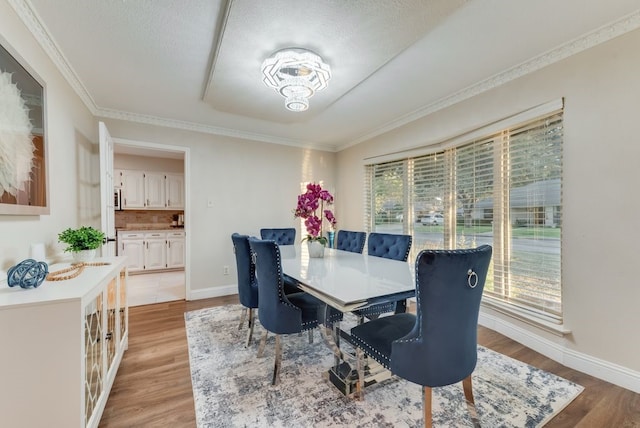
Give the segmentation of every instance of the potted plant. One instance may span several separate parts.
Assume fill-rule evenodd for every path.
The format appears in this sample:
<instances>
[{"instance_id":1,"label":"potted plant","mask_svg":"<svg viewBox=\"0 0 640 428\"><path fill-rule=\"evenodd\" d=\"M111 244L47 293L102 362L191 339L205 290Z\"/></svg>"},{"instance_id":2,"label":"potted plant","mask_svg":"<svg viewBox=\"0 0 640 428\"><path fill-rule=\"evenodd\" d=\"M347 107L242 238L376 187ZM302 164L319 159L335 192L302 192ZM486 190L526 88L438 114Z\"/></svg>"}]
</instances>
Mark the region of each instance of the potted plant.
<instances>
[{"instance_id":1,"label":"potted plant","mask_svg":"<svg viewBox=\"0 0 640 428\"><path fill-rule=\"evenodd\" d=\"M333 204L334 197L327 191L322 189L321 184L309 183L306 188L306 192L298 196L298 202L294 214L294 218L301 218L305 220L304 224L307 231L307 236L301 241L307 241L309 248L309 253L310 257L323 257L324 251L324 247L327 243L327 239L322 233L324 218L328 221L332 233L336 225L336 219L332 211L328 209L324 209L324 204L329 205Z\"/></svg>"},{"instance_id":2,"label":"potted plant","mask_svg":"<svg viewBox=\"0 0 640 428\"><path fill-rule=\"evenodd\" d=\"M103 241L105 237L104 233L89 226L83 226L77 229L73 229L69 228L65 230L58 235L59 242L68 244L64 251L72 253L75 260L78 261L84 261L92 259L95 255L95 250L103 245Z\"/></svg>"}]
</instances>

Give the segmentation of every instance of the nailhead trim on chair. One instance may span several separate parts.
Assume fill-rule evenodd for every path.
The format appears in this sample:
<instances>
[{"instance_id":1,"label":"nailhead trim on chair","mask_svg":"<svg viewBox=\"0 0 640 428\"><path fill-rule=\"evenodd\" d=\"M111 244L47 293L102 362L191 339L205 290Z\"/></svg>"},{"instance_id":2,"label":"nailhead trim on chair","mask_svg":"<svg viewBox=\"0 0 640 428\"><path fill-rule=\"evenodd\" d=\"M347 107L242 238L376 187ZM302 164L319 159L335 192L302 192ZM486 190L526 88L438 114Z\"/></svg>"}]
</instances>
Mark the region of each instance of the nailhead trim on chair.
<instances>
[{"instance_id":1,"label":"nailhead trim on chair","mask_svg":"<svg viewBox=\"0 0 640 428\"><path fill-rule=\"evenodd\" d=\"M372 348L367 344L363 342L356 336L352 335L352 339L356 342L355 345L361 349L365 351L365 353L371 357L379 363L388 370L390 370L390 359L378 352L376 349Z\"/></svg>"},{"instance_id":2,"label":"nailhead trim on chair","mask_svg":"<svg viewBox=\"0 0 640 428\"><path fill-rule=\"evenodd\" d=\"M301 311L301 309L294 305L289 302L285 297L284 289L283 274L281 264L281 253L279 248L276 244L275 248L275 252L278 269L278 294L280 302L288 306L297 310L297 311Z\"/></svg>"}]
</instances>

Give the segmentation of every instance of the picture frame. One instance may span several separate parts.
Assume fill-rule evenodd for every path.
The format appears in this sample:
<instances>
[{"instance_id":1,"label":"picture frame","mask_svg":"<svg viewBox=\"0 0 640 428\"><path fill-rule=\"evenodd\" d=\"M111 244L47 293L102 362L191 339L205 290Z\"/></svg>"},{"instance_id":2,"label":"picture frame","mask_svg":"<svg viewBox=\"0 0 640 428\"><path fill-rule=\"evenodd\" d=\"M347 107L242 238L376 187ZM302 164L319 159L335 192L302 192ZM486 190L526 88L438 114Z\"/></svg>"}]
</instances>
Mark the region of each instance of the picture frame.
<instances>
[{"instance_id":1,"label":"picture frame","mask_svg":"<svg viewBox=\"0 0 640 428\"><path fill-rule=\"evenodd\" d=\"M46 127L46 94L44 82L8 45L4 39L0 38L0 215L46 215L50 213L49 183L48 176L48 157Z\"/></svg>"}]
</instances>

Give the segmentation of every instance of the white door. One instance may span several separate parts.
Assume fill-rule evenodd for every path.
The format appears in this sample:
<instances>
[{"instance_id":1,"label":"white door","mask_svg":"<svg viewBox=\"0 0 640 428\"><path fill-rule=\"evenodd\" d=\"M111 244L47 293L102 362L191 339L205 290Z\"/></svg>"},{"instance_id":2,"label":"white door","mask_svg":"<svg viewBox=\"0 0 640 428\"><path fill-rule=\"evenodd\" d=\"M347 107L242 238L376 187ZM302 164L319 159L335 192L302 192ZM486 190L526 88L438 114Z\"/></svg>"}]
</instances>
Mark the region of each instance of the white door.
<instances>
[{"instance_id":1,"label":"white door","mask_svg":"<svg viewBox=\"0 0 640 428\"><path fill-rule=\"evenodd\" d=\"M101 202L101 230L105 235L106 241L102 248L102 256L116 256L116 236L114 212L114 193L113 170L114 146L113 141L104 123L99 121L99 141L100 163L100 178Z\"/></svg>"}]
</instances>

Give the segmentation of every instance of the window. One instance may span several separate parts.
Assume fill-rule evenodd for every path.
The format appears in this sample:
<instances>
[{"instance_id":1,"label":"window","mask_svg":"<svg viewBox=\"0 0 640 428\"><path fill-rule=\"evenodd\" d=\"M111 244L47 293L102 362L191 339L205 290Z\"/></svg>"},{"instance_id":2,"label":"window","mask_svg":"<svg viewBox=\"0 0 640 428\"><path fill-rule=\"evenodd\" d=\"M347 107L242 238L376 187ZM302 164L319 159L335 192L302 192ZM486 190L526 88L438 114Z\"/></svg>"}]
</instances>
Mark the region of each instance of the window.
<instances>
[{"instance_id":1,"label":"window","mask_svg":"<svg viewBox=\"0 0 640 428\"><path fill-rule=\"evenodd\" d=\"M494 302L524 311L532 315L558 324L562 322L561 277L561 234L562 200L561 196L563 123L561 109L542 117L515 124L470 140L461 138L449 146L436 152L385 163L367 165L365 192L366 203L365 224L369 231L412 234L413 238L412 259L424 248L470 248L485 244L491 244L494 250L492 263L485 287L485 302Z\"/></svg>"}]
</instances>

